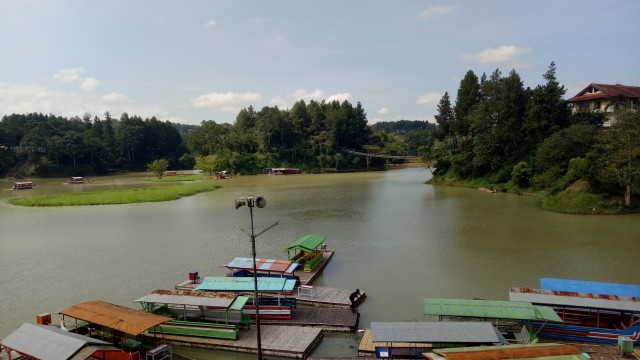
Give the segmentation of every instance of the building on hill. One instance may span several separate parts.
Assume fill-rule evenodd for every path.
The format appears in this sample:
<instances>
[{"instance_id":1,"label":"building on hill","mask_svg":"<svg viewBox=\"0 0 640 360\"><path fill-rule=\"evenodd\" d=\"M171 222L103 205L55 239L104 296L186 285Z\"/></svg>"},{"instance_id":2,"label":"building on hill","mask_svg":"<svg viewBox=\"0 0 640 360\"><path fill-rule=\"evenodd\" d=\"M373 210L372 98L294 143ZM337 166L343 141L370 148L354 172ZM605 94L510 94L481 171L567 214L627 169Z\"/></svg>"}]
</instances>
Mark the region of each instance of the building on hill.
<instances>
[{"instance_id":1,"label":"building on hill","mask_svg":"<svg viewBox=\"0 0 640 360\"><path fill-rule=\"evenodd\" d=\"M583 109L587 109L596 112L603 112L608 114L604 126L610 126L614 119L611 115L617 106L629 106L634 109L637 109L640 96L640 87L636 86L630 86L618 84L613 85L607 84L599 84L591 83L568 101L573 106L573 112Z\"/></svg>"}]
</instances>

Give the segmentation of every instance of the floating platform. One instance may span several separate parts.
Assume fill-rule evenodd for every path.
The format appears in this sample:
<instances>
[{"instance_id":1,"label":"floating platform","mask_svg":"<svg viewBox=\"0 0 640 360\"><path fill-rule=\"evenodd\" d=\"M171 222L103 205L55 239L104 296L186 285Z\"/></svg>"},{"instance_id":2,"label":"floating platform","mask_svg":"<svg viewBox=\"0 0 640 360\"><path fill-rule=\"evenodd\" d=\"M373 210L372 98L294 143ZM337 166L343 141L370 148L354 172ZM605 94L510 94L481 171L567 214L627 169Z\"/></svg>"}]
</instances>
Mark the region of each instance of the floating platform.
<instances>
[{"instance_id":1,"label":"floating platform","mask_svg":"<svg viewBox=\"0 0 640 360\"><path fill-rule=\"evenodd\" d=\"M261 347L263 355L267 355L294 358L307 358L322 338L322 329L313 327L291 326L261 325ZM242 330L237 340L228 340L169 335L162 336L164 340L170 341L173 346L182 346L216 350L222 350L249 353L257 353L257 340L256 327L252 326L250 330Z\"/></svg>"},{"instance_id":2,"label":"floating platform","mask_svg":"<svg viewBox=\"0 0 640 360\"><path fill-rule=\"evenodd\" d=\"M296 326L315 327L320 328L324 331L352 332L357 330L360 314L356 311L350 309L334 308L304 307L298 307L292 314L292 319L288 320L270 320L260 319L261 324Z\"/></svg>"}]
</instances>

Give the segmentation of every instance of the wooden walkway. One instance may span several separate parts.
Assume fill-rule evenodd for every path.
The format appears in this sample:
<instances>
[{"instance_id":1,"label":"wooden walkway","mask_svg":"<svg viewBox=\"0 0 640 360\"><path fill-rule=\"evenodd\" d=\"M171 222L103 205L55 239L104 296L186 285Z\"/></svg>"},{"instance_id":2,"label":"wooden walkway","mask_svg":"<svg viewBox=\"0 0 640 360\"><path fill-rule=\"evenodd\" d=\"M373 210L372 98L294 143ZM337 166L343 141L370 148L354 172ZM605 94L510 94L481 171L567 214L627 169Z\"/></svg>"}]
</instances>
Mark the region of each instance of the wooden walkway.
<instances>
[{"instance_id":1,"label":"wooden walkway","mask_svg":"<svg viewBox=\"0 0 640 360\"><path fill-rule=\"evenodd\" d=\"M293 326L308 326L321 328L324 331L356 331L359 323L359 312L350 309L336 308L304 307L300 307L293 312L293 316L291 320L269 320L265 319L261 320L261 324L273 324Z\"/></svg>"},{"instance_id":2,"label":"wooden walkway","mask_svg":"<svg viewBox=\"0 0 640 360\"><path fill-rule=\"evenodd\" d=\"M303 305L308 305L330 307L348 308L351 306L351 302L349 298L350 294L356 290L354 289L335 288L320 286L314 286L310 294L297 291L289 297L294 297L297 299L297 303ZM366 297L366 293L361 290L361 295L356 301L356 306L362 303Z\"/></svg>"},{"instance_id":3,"label":"wooden walkway","mask_svg":"<svg viewBox=\"0 0 640 360\"><path fill-rule=\"evenodd\" d=\"M299 358L307 358L311 352L322 338L322 329L312 327L290 326L261 325L261 345L263 355ZM228 340L192 337L168 335L160 336L165 340L169 341L172 345L179 346L194 347L207 349L222 350L251 353L257 353L257 340L256 327L250 329L241 331L238 340Z\"/></svg>"}]
</instances>

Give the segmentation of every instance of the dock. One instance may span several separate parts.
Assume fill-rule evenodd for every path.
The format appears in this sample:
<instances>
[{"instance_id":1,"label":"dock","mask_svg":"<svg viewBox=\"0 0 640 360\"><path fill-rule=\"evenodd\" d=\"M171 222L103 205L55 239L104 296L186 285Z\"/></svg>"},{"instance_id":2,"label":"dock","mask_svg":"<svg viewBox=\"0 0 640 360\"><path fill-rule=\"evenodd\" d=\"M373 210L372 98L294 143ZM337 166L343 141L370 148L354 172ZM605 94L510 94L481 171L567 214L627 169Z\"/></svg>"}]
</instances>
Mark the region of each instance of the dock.
<instances>
[{"instance_id":1,"label":"dock","mask_svg":"<svg viewBox=\"0 0 640 360\"><path fill-rule=\"evenodd\" d=\"M301 305L307 305L327 307L346 308L350 308L351 304L349 297L356 289L337 288L321 286L307 286L303 287L298 287L296 292L289 296L297 299L297 303ZM366 298L366 294L362 290L360 295L357 299L355 303L356 306L361 304Z\"/></svg>"},{"instance_id":2,"label":"dock","mask_svg":"<svg viewBox=\"0 0 640 360\"><path fill-rule=\"evenodd\" d=\"M357 331L360 316L359 312L350 309L336 308L302 307L298 307L292 314L292 319L288 320L272 320L264 319L260 321L263 324L293 326L318 327L324 331L349 332Z\"/></svg>"},{"instance_id":3,"label":"dock","mask_svg":"<svg viewBox=\"0 0 640 360\"><path fill-rule=\"evenodd\" d=\"M267 355L294 358L307 358L322 338L322 329L311 327L293 326L261 325L261 346L263 355ZM164 335L162 339L168 341L175 346L182 346L216 350L222 350L249 353L257 353L257 340L256 327L250 329L241 331L238 340L228 340L170 335Z\"/></svg>"}]
</instances>

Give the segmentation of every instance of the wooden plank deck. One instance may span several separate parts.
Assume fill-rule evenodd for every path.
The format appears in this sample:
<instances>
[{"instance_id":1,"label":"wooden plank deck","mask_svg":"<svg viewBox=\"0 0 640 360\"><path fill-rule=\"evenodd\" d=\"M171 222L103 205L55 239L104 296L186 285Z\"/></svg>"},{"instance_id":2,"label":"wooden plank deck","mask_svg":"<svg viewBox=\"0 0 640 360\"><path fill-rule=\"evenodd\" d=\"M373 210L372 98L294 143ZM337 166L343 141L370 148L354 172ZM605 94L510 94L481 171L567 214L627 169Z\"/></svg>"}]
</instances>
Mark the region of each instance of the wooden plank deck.
<instances>
[{"instance_id":1,"label":"wooden plank deck","mask_svg":"<svg viewBox=\"0 0 640 360\"><path fill-rule=\"evenodd\" d=\"M261 324L273 324L293 326L305 326L318 327L325 331L356 331L359 321L359 313L350 309L336 308L304 307L300 307L293 312L293 316L291 320L261 320Z\"/></svg>"},{"instance_id":2,"label":"wooden plank deck","mask_svg":"<svg viewBox=\"0 0 640 360\"><path fill-rule=\"evenodd\" d=\"M307 358L311 352L322 338L322 329L311 327L270 325L261 325L261 345L263 355L267 355L297 358ZM163 339L169 341L172 345L241 352L250 353L257 353L257 346L256 329L253 325L251 329L241 331L238 340L228 340L166 335L162 336Z\"/></svg>"},{"instance_id":3,"label":"wooden plank deck","mask_svg":"<svg viewBox=\"0 0 640 360\"><path fill-rule=\"evenodd\" d=\"M289 297L296 297L298 304L331 307L348 308L351 306L351 302L348 296L356 290L354 289L335 288L320 286L313 286L313 295L299 294L297 290ZM361 296L357 299L356 304L357 305L361 304L366 298L366 294L361 290Z\"/></svg>"}]
</instances>

